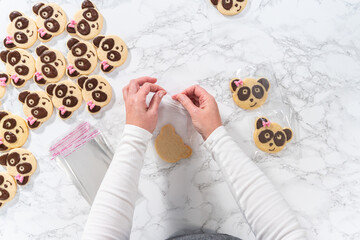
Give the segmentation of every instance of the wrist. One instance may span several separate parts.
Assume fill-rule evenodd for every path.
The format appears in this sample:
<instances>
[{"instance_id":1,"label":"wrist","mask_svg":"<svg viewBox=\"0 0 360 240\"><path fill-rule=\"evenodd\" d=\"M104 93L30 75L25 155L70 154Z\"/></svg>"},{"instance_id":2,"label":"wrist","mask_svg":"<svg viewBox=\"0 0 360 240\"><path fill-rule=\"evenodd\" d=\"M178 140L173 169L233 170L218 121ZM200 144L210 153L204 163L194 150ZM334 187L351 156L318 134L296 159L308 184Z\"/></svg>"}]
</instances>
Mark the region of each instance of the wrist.
<instances>
[{"instance_id":1,"label":"wrist","mask_svg":"<svg viewBox=\"0 0 360 240\"><path fill-rule=\"evenodd\" d=\"M202 135L204 141L206 141L211 134L219 127L223 125L220 123L217 124L212 126L205 131Z\"/></svg>"}]
</instances>

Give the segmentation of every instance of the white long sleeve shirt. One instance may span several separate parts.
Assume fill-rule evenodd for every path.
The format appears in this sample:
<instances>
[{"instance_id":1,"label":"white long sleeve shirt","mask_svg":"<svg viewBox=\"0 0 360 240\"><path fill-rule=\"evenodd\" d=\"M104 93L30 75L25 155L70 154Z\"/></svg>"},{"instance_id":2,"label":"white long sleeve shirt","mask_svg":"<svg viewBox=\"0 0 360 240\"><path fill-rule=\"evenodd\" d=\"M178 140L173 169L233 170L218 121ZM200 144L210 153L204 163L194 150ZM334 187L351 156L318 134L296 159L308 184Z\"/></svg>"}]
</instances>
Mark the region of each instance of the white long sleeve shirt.
<instances>
[{"instance_id":1,"label":"white long sleeve shirt","mask_svg":"<svg viewBox=\"0 0 360 240\"><path fill-rule=\"evenodd\" d=\"M222 171L234 197L257 239L275 240L279 239L284 240L306 239L305 231L300 226L294 214L282 197L263 173L241 150L228 134L222 125L214 131L206 140L205 145L211 153ZM99 240L108 239L129 239L137 194L138 185L145 152L152 135L148 131L132 125L126 125L123 134L119 147L116 151L115 155L99 189L91 210L83 235L83 239Z\"/></svg>"}]
</instances>

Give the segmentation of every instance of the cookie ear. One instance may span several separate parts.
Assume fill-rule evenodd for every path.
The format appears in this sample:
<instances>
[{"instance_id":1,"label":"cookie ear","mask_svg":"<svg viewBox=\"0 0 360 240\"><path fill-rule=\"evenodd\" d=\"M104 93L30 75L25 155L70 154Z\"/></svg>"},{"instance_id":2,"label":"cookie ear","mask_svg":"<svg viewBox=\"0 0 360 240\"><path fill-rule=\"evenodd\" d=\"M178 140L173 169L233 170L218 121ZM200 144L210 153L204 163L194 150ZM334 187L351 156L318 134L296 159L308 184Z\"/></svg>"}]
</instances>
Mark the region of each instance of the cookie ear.
<instances>
[{"instance_id":1,"label":"cookie ear","mask_svg":"<svg viewBox=\"0 0 360 240\"><path fill-rule=\"evenodd\" d=\"M5 166L7 165L6 161L7 159L8 153L3 153L5 154L0 155L0 165Z\"/></svg>"},{"instance_id":2,"label":"cookie ear","mask_svg":"<svg viewBox=\"0 0 360 240\"><path fill-rule=\"evenodd\" d=\"M240 80L236 78L237 79L232 79L230 83L230 89L232 93L235 92L238 86L234 83Z\"/></svg>"},{"instance_id":3,"label":"cookie ear","mask_svg":"<svg viewBox=\"0 0 360 240\"><path fill-rule=\"evenodd\" d=\"M99 48L100 43L103 38L105 38L105 36L101 35L97 37L93 40L93 44L98 48Z\"/></svg>"},{"instance_id":4,"label":"cookie ear","mask_svg":"<svg viewBox=\"0 0 360 240\"><path fill-rule=\"evenodd\" d=\"M212 4L215 6L219 5L218 4L218 0L211 0Z\"/></svg>"},{"instance_id":5,"label":"cookie ear","mask_svg":"<svg viewBox=\"0 0 360 240\"><path fill-rule=\"evenodd\" d=\"M1 122L2 118L8 115L8 112L4 111L0 111L0 120Z\"/></svg>"},{"instance_id":6,"label":"cookie ear","mask_svg":"<svg viewBox=\"0 0 360 240\"><path fill-rule=\"evenodd\" d=\"M47 46L43 45L40 45L40 46L36 48L36 53L39 57L44 51L49 50Z\"/></svg>"},{"instance_id":7,"label":"cookie ear","mask_svg":"<svg viewBox=\"0 0 360 240\"><path fill-rule=\"evenodd\" d=\"M32 9L34 13L34 14L38 15L40 8L46 4L40 2L40 3L35 4L32 8Z\"/></svg>"},{"instance_id":8,"label":"cookie ear","mask_svg":"<svg viewBox=\"0 0 360 240\"><path fill-rule=\"evenodd\" d=\"M7 43L7 38L4 38L3 42L4 46L8 49L12 49L16 47L17 46L13 43Z\"/></svg>"},{"instance_id":9,"label":"cookie ear","mask_svg":"<svg viewBox=\"0 0 360 240\"><path fill-rule=\"evenodd\" d=\"M256 121L256 129L259 129L263 127L263 122L268 122L268 120L266 118L262 117L260 119L259 117Z\"/></svg>"},{"instance_id":10,"label":"cookie ear","mask_svg":"<svg viewBox=\"0 0 360 240\"><path fill-rule=\"evenodd\" d=\"M292 139L293 135L293 133L291 129L289 128L284 128L283 130L286 136L288 142L289 141Z\"/></svg>"},{"instance_id":11,"label":"cookie ear","mask_svg":"<svg viewBox=\"0 0 360 240\"><path fill-rule=\"evenodd\" d=\"M46 92L51 96L53 96L53 92L56 85L57 84L49 84L46 88Z\"/></svg>"},{"instance_id":12,"label":"cookie ear","mask_svg":"<svg viewBox=\"0 0 360 240\"><path fill-rule=\"evenodd\" d=\"M92 2L88 0L84 0L81 6L82 9L89 8L95 8L94 4Z\"/></svg>"},{"instance_id":13,"label":"cookie ear","mask_svg":"<svg viewBox=\"0 0 360 240\"><path fill-rule=\"evenodd\" d=\"M79 87L80 87L82 90L85 82L88 78L89 77L83 76L79 78L77 82Z\"/></svg>"},{"instance_id":14,"label":"cookie ear","mask_svg":"<svg viewBox=\"0 0 360 240\"><path fill-rule=\"evenodd\" d=\"M11 22L16 18L20 16L22 16L22 14L21 13L17 11L14 11L10 13L9 16Z\"/></svg>"},{"instance_id":15,"label":"cookie ear","mask_svg":"<svg viewBox=\"0 0 360 240\"><path fill-rule=\"evenodd\" d=\"M262 78L258 80L259 83L263 85L266 91L268 91L270 86L270 84L268 80L264 78Z\"/></svg>"},{"instance_id":16,"label":"cookie ear","mask_svg":"<svg viewBox=\"0 0 360 240\"><path fill-rule=\"evenodd\" d=\"M75 44L79 43L79 40L75 38L72 38L68 40L67 45L69 50L71 50L71 49Z\"/></svg>"},{"instance_id":17,"label":"cookie ear","mask_svg":"<svg viewBox=\"0 0 360 240\"><path fill-rule=\"evenodd\" d=\"M26 97L31 93L28 91L24 91L20 93L18 97L19 101L23 103L25 103L25 101Z\"/></svg>"},{"instance_id":18,"label":"cookie ear","mask_svg":"<svg viewBox=\"0 0 360 240\"><path fill-rule=\"evenodd\" d=\"M10 51L8 50L3 50L5 51L1 51L0 56L1 56L1 60L5 63L7 62L7 56Z\"/></svg>"}]
</instances>

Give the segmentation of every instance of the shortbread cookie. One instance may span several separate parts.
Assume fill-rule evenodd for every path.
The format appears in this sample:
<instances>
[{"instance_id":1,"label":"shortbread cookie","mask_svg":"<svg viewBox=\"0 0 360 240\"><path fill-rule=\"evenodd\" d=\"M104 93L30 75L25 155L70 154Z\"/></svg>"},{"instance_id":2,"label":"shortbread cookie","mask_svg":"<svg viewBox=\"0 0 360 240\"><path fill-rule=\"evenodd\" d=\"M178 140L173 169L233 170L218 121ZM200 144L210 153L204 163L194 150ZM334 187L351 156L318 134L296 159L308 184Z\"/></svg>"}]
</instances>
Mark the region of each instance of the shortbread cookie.
<instances>
[{"instance_id":1,"label":"shortbread cookie","mask_svg":"<svg viewBox=\"0 0 360 240\"><path fill-rule=\"evenodd\" d=\"M32 9L35 15L37 15L36 20L36 24L38 28L38 37L40 41L45 42L50 41L54 37L60 35L65 29L67 22L66 14L62 8L58 4L52 3L41 3L41 2L34 5Z\"/></svg>"},{"instance_id":2,"label":"shortbread cookie","mask_svg":"<svg viewBox=\"0 0 360 240\"><path fill-rule=\"evenodd\" d=\"M289 128L282 128L279 124L271 122L264 117L257 119L255 123L254 141L257 147L261 150L268 153L276 153L282 151L285 146L293 137L293 131Z\"/></svg>"},{"instance_id":3,"label":"shortbread cookie","mask_svg":"<svg viewBox=\"0 0 360 240\"><path fill-rule=\"evenodd\" d=\"M217 7L218 11L224 15L226 15L230 16L238 14L245 9L245 8L247 4L248 0L210 0L213 5Z\"/></svg>"},{"instance_id":4,"label":"shortbread cookie","mask_svg":"<svg viewBox=\"0 0 360 240\"><path fill-rule=\"evenodd\" d=\"M86 108L90 113L95 114L99 112L101 108L107 105L110 101L112 97L112 90L111 86L108 81L104 78L98 75L88 76L83 76L78 79L78 85L82 90L82 94L83 98L86 103Z\"/></svg>"},{"instance_id":5,"label":"shortbread cookie","mask_svg":"<svg viewBox=\"0 0 360 240\"><path fill-rule=\"evenodd\" d=\"M7 73L3 72L0 72L0 99L3 98L6 92L6 87L10 82L10 77Z\"/></svg>"},{"instance_id":6,"label":"shortbread cookie","mask_svg":"<svg viewBox=\"0 0 360 240\"><path fill-rule=\"evenodd\" d=\"M17 11L12 11L9 16L11 22L8 26L7 31L7 35L3 42L5 47L9 49L19 48L26 49L32 46L36 42L37 38L37 28L36 24L34 20Z\"/></svg>"},{"instance_id":7,"label":"shortbread cookie","mask_svg":"<svg viewBox=\"0 0 360 240\"><path fill-rule=\"evenodd\" d=\"M115 67L118 67L124 64L127 58L128 54L128 50L126 45L124 41L120 37L113 35L107 36L99 36L94 39L93 43L97 49L97 53L98 57L101 62L101 70L106 73L113 71Z\"/></svg>"},{"instance_id":8,"label":"shortbread cookie","mask_svg":"<svg viewBox=\"0 0 360 240\"><path fill-rule=\"evenodd\" d=\"M52 49L44 45L40 45L40 46L36 48L36 54L39 56L36 60L36 71L34 76L34 80L37 84L42 85L49 83L55 83L61 80L65 73L66 67L66 62L65 58L62 53L58 50Z\"/></svg>"},{"instance_id":9,"label":"shortbread cookie","mask_svg":"<svg viewBox=\"0 0 360 240\"><path fill-rule=\"evenodd\" d=\"M156 150L160 157L162 159L167 162L172 163L178 162L179 160L190 157L192 154L192 150L189 146L185 145L181 137L175 132L175 128L170 124L163 126L162 128L159 135L157 137L155 141L155 146Z\"/></svg>"},{"instance_id":10,"label":"shortbread cookie","mask_svg":"<svg viewBox=\"0 0 360 240\"><path fill-rule=\"evenodd\" d=\"M26 122L19 116L6 111L0 111L0 151L4 151L9 150L23 146L27 140L29 132Z\"/></svg>"},{"instance_id":11,"label":"shortbread cookie","mask_svg":"<svg viewBox=\"0 0 360 240\"><path fill-rule=\"evenodd\" d=\"M270 84L268 80L264 78L259 78L261 79L256 80L252 78L246 78L242 80L240 79L232 79L230 83L230 88L233 94L233 99L236 104L243 109L247 109L251 110L259 108L260 106L264 104L267 98L269 89L270 89Z\"/></svg>"},{"instance_id":12,"label":"shortbread cookie","mask_svg":"<svg viewBox=\"0 0 360 240\"><path fill-rule=\"evenodd\" d=\"M34 91L32 92L28 91L24 91L19 94L18 98L23 104L23 111L27 119L27 124L30 129L36 129L51 117L53 112L53 104L49 96L46 92L42 91Z\"/></svg>"},{"instance_id":13,"label":"shortbread cookie","mask_svg":"<svg viewBox=\"0 0 360 240\"><path fill-rule=\"evenodd\" d=\"M81 106L82 102L82 95L81 91L77 85L73 82L69 80L64 80L66 81L61 81L55 84L49 84L46 89L46 91L51 97L53 103L55 108L59 109L58 114L61 119L66 119L70 117L73 113L75 111Z\"/></svg>"},{"instance_id":14,"label":"shortbread cookie","mask_svg":"<svg viewBox=\"0 0 360 240\"><path fill-rule=\"evenodd\" d=\"M103 25L103 17L92 2L88 0L84 0L81 6L81 10L78 11L67 25L66 29L68 33L72 35L76 35L83 39L87 40L92 39L98 35L99 35L102 29Z\"/></svg>"},{"instance_id":15,"label":"shortbread cookie","mask_svg":"<svg viewBox=\"0 0 360 240\"><path fill-rule=\"evenodd\" d=\"M17 184L22 185L26 185L29 181L32 174L36 171L37 167L37 161L33 154L29 151L25 149L21 148L17 148L12 150L7 153L0 155L0 164L4 166L9 174L15 178Z\"/></svg>"},{"instance_id":16,"label":"shortbread cookie","mask_svg":"<svg viewBox=\"0 0 360 240\"><path fill-rule=\"evenodd\" d=\"M0 172L0 208L4 206L5 204L9 202L15 197L17 189L17 185L14 179L9 173L5 172Z\"/></svg>"},{"instance_id":17,"label":"shortbread cookie","mask_svg":"<svg viewBox=\"0 0 360 240\"><path fill-rule=\"evenodd\" d=\"M68 40L67 44L69 51L67 55L68 64L67 71L67 75L71 78L79 77L81 75L87 75L93 72L96 67L97 63L97 56L95 47L90 43L85 41L81 41L75 38L72 38Z\"/></svg>"},{"instance_id":18,"label":"shortbread cookie","mask_svg":"<svg viewBox=\"0 0 360 240\"><path fill-rule=\"evenodd\" d=\"M5 63L6 67L6 71L10 76L12 85L18 88L23 87L29 79L33 78L35 71L35 61L31 54L27 51L22 49L16 49L11 51L7 50L1 52L1 60Z\"/></svg>"}]
</instances>

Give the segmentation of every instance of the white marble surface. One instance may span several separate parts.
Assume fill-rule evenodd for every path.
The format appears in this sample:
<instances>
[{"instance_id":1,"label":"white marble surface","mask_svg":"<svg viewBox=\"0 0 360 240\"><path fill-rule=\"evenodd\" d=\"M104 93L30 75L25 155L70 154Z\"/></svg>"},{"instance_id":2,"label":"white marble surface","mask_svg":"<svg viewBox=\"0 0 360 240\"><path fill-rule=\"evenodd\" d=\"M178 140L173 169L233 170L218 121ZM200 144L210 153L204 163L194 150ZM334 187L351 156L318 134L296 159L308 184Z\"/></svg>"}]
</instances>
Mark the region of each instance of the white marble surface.
<instances>
[{"instance_id":1,"label":"white marble surface","mask_svg":"<svg viewBox=\"0 0 360 240\"><path fill-rule=\"evenodd\" d=\"M235 137L247 132L234 123L248 115L233 104L227 83L236 73L237 69L249 66L265 66L272 69L285 100L295 110L297 142L288 148L301 149L293 154L284 154L274 158L264 157L254 158L257 163L275 184L297 214L303 226L307 228L310 239L338 240L345 239L360 239L360 139L357 135L360 131L360 0L354 0L272 0L249 0L250 4L241 15L234 17L224 17L205 0L151 0L100 0L94 1L105 17L104 34L117 34L127 42L130 52L127 64L107 76L113 87L114 97L111 106L100 116L93 118L83 108L68 121L64 122L55 116L39 130L32 132L26 145L38 158L39 168L28 186L20 188L15 199L0 211L0 239L77 239L81 236L90 208L69 179L49 156L48 149L54 140L83 120L87 120L99 127L115 147L124 126L124 113L121 89L130 79L144 75L159 77L159 83L172 93L198 82L211 92L217 99L225 116L224 122ZM236 205L218 168L208 153L201 147L196 149L192 158L175 165L167 165L157 161L150 150L147 155L140 182L140 188L131 239L162 239L184 231L213 231L230 234L246 239L255 239ZM32 16L31 6L38 1L22 0L0 0L0 35L5 37L9 11L16 9ZM23 115L21 105L17 100L18 90L9 87L2 108ZM81 1L62 0L58 1L71 18L82 2ZM64 33L48 44L66 53L65 43L70 36ZM37 85L32 82L23 89L37 89Z\"/></svg>"}]
</instances>

